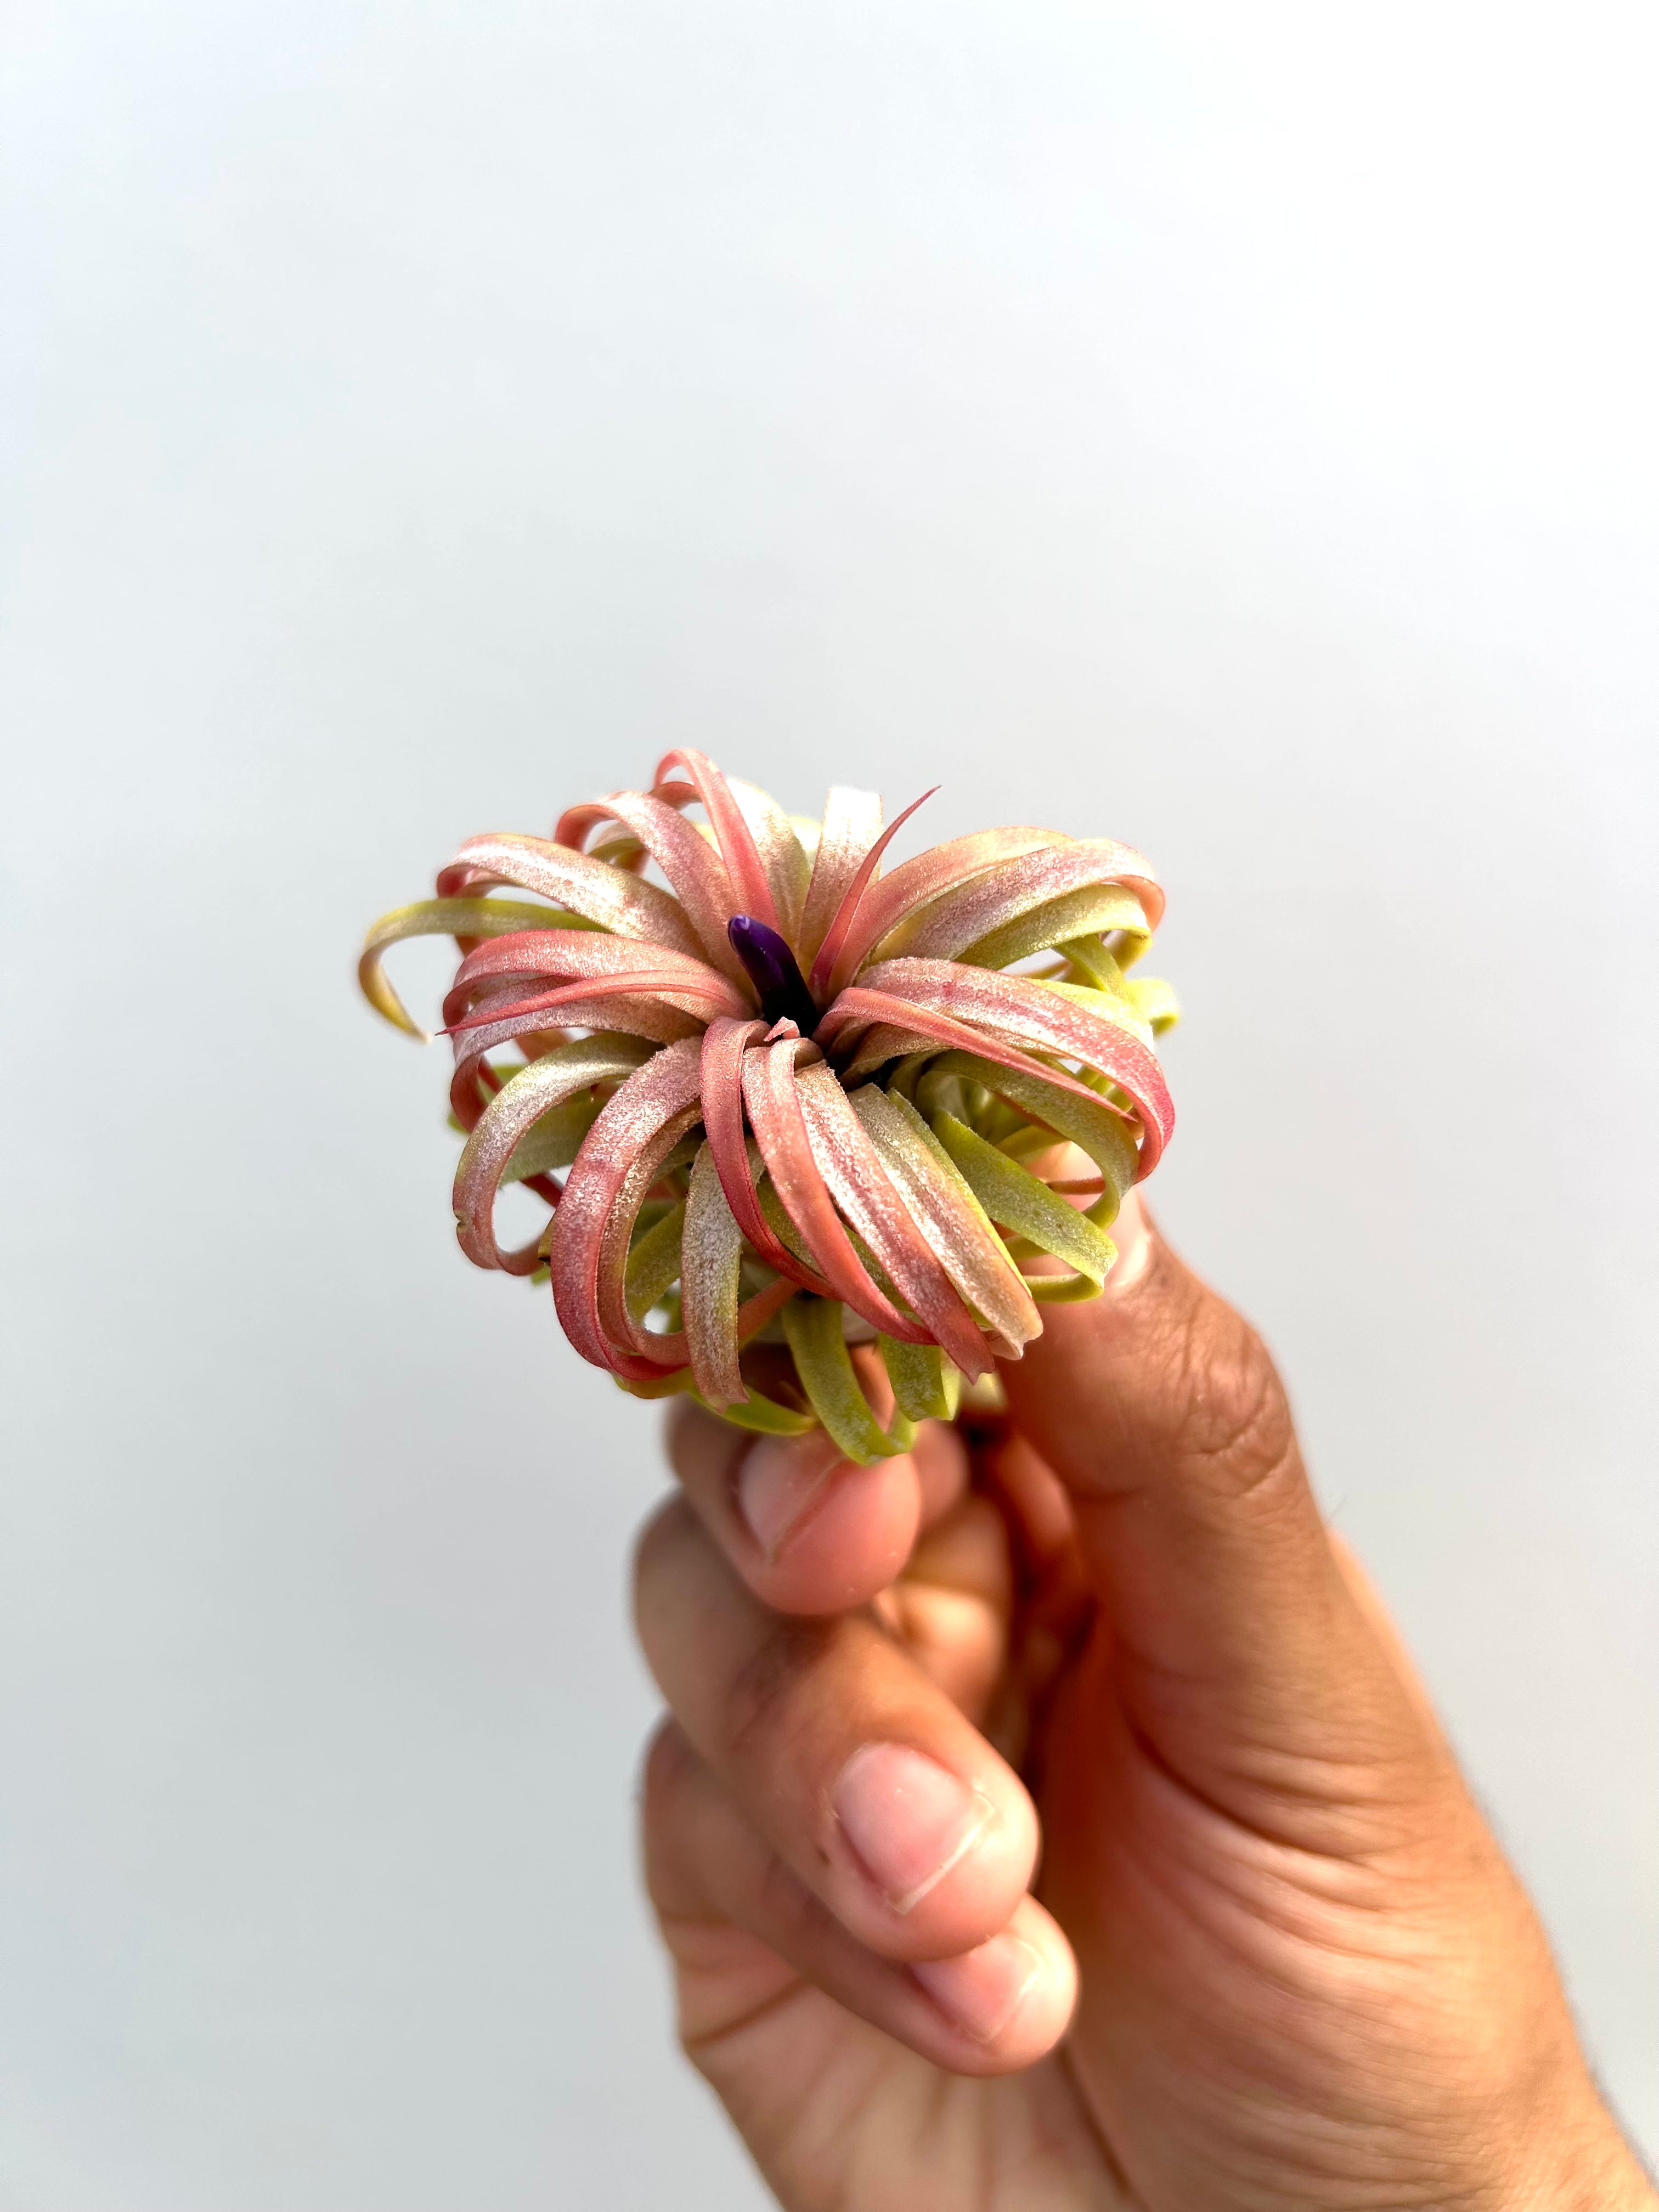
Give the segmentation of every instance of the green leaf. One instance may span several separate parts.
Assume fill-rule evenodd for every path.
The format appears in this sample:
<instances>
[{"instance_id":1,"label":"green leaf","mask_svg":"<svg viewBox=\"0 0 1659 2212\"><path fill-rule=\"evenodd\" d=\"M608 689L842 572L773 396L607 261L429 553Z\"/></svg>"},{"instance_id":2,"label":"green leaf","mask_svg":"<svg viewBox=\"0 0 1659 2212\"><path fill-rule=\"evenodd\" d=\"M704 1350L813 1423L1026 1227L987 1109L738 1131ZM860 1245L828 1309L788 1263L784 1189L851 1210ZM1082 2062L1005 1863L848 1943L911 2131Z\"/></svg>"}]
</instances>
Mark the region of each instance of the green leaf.
<instances>
[{"instance_id":1,"label":"green leaf","mask_svg":"<svg viewBox=\"0 0 1659 2212\"><path fill-rule=\"evenodd\" d=\"M936 1067L920 1085L922 1109L937 1121L940 1109L949 1110L950 1093L944 1086L954 1078L994 1081L998 1094L1054 1135L1079 1146L1102 1171L1103 1192L1081 1217L1102 1230L1115 1218L1122 1198L1135 1180L1139 1164L1135 1146L1122 1115L1103 1103L1098 1105L1073 1091L1019 1071L1004 1069L972 1054L954 1052L942 1056ZM1000 1148L1009 1157L1015 1148L1006 1145Z\"/></svg>"},{"instance_id":2,"label":"green leaf","mask_svg":"<svg viewBox=\"0 0 1659 2212\"><path fill-rule=\"evenodd\" d=\"M842 1333L842 1302L808 1295L795 1297L782 1310L782 1323L802 1387L828 1434L848 1458L863 1465L906 1451L914 1438L914 1424L902 1409L896 1412L890 1429L883 1430L860 1388Z\"/></svg>"},{"instance_id":3,"label":"green leaf","mask_svg":"<svg viewBox=\"0 0 1659 2212\"><path fill-rule=\"evenodd\" d=\"M630 1318L637 1322L656 1304L679 1274L681 1263L681 1237L685 1212L684 1203L677 1203L635 1240L629 1252L624 1273L624 1298Z\"/></svg>"},{"instance_id":4,"label":"green leaf","mask_svg":"<svg viewBox=\"0 0 1659 2212\"><path fill-rule=\"evenodd\" d=\"M439 934L465 938L489 938L530 930L560 929L597 929L602 926L557 908L520 902L475 898L423 900L386 914L372 926L367 935L358 969L359 987L374 1009L394 1025L425 1042L428 1035L414 1022L383 972L382 957L392 945L416 936Z\"/></svg>"},{"instance_id":5,"label":"green leaf","mask_svg":"<svg viewBox=\"0 0 1659 2212\"><path fill-rule=\"evenodd\" d=\"M1156 1036L1163 1034L1181 1018L1181 1008L1172 987L1162 978L1126 978L1123 992Z\"/></svg>"},{"instance_id":6,"label":"green leaf","mask_svg":"<svg viewBox=\"0 0 1659 2212\"><path fill-rule=\"evenodd\" d=\"M605 1097L590 1091L567 1100L539 1118L519 1141L500 1178L503 1186L520 1182L531 1176L569 1166L605 1101Z\"/></svg>"},{"instance_id":7,"label":"green leaf","mask_svg":"<svg viewBox=\"0 0 1659 2212\"><path fill-rule=\"evenodd\" d=\"M1152 937L1138 896L1123 885L1087 885L1060 895L1012 919L955 956L962 963L1000 969L1039 952L1056 947L1065 951L1064 940L1109 930L1139 940L1129 957L1135 957Z\"/></svg>"},{"instance_id":8,"label":"green leaf","mask_svg":"<svg viewBox=\"0 0 1659 2212\"><path fill-rule=\"evenodd\" d=\"M1115 1246L1087 1216L1067 1204L1032 1174L950 1115L940 1113L933 1123L939 1139L992 1219L1067 1264L1099 1288L1115 1258ZM1039 1279L1028 1279L1028 1288L1036 1296Z\"/></svg>"},{"instance_id":9,"label":"green leaf","mask_svg":"<svg viewBox=\"0 0 1659 2212\"><path fill-rule=\"evenodd\" d=\"M939 1347L906 1343L884 1334L878 1335L878 1342L898 1409L914 1422L933 1418L949 1419L952 1411L945 1382L946 1361Z\"/></svg>"},{"instance_id":10,"label":"green leaf","mask_svg":"<svg viewBox=\"0 0 1659 2212\"><path fill-rule=\"evenodd\" d=\"M722 1420L738 1427L759 1433L792 1436L808 1432L818 1425L814 1418L789 1407L750 1386L746 1399L717 1409ZM689 1393L699 1404L708 1405L697 1390L692 1388Z\"/></svg>"}]
</instances>

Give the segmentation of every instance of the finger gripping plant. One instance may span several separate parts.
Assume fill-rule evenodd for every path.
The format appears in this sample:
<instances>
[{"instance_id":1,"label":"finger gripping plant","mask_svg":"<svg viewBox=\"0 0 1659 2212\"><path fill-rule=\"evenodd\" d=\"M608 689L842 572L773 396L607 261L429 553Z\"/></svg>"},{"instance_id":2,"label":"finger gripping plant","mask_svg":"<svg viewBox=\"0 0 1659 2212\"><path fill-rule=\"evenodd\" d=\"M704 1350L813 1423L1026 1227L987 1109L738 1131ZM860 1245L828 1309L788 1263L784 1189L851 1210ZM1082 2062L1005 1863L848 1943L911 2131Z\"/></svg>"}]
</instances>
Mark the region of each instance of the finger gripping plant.
<instances>
[{"instance_id":1,"label":"finger gripping plant","mask_svg":"<svg viewBox=\"0 0 1659 2212\"><path fill-rule=\"evenodd\" d=\"M386 947L416 934L453 934L463 955L442 1012L454 1054L450 1105L465 1139L453 1190L459 1241L477 1266L550 1280L560 1322L580 1353L641 1397L686 1391L740 1426L787 1433L822 1424L844 1454L863 1462L905 1449L917 1419L954 1413L958 1391L1041 1332L1041 1304L1097 1293L1115 1256L1107 1231L1127 1188L1157 1164L1174 1116L1152 1040L1176 1017L1168 987L1129 975L1161 917L1164 896L1146 861L1118 842L1015 827L958 838L879 873L886 848L915 805L885 826L874 795L832 788L821 824L788 817L765 794L684 749L665 756L650 789L569 809L549 841L506 833L470 838L437 878L436 897L388 914L369 931L358 973L366 996L392 1023L422 1036L382 970ZM499 1189L522 1183L552 1208L544 1232L518 1249L501 1248L493 1218Z\"/></svg>"}]
</instances>

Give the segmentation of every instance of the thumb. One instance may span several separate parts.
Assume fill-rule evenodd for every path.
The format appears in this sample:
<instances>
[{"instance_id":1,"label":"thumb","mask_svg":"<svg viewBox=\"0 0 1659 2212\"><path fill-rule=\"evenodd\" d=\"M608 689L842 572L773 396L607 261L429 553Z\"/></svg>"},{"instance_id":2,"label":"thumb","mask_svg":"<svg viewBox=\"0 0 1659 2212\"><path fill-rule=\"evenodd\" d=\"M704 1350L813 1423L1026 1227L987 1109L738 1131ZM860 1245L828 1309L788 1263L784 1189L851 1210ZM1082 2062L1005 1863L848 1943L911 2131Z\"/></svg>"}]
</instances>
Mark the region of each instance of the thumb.
<instances>
[{"instance_id":1,"label":"thumb","mask_svg":"<svg viewBox=\"0 0 1659 2212\"><path fill-rule=\"evenodd\" d=\"M1048 1464L1072 1496L1086 1572L1109 1628L1115 1684L1133 1721L1175 1770L1235 1810L1239 1796L1304 1787L1333 1760L1387 1763L1429 1751L1433 1729L1330 1545L1304 1465L1285 1392L1260 1336L1174 1255L1132 1193L1114 1230L1121 1256L1098 1299L1048 1309L1043 1334L1001 1370L1018 1436Z\"/></svg>"}]
</instances>

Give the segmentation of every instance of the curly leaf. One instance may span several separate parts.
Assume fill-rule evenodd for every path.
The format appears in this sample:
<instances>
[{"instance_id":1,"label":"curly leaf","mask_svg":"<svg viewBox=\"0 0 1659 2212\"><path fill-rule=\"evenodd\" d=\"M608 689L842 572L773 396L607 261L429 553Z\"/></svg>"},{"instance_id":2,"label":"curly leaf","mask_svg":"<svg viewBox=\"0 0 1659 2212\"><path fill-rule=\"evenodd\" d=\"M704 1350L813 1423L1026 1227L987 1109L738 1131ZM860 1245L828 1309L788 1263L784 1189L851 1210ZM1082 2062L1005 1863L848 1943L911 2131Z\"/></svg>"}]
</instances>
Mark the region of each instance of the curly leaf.
<instances>
[{"instance_id":1,"label":"curly leaf","mask_svg":"<svg viewBox=\"0 0 1659 2212\"><path fill-rule=\"evenodd\" d=\"M914 1439L914 1424L902 1410L896 1411L890 1428L882 1428L860 1388L842 1333L842 1309L839 1301L805 1297L793 1299L783 1310L783 1325L803 1389L825 1430L845 1456L862 1465L905 1451Z\"/></svg>"},{"instance_id":2,"label":"curly leaf","mask_svg":"<svg viewBox=\"0 0 1659 2212\"><path fill-rule=\"evenodd\" d=\"M1042 1250L1065 1261L1098 1289L1115 1259L1115 1247L1102 1231L1029 1171L948 1113L939 1113L934 1123L936 1133L993 1219ZM1027 1279L1032 1295L1041 1297L1043 1278Z\"/></svg>"},{"instance_id":3,"label":"curly leaf","mask_svg":"<svg viewBox=\"0 0 1659 2212\"><path fill-rule=\"evenodd\" d=\"M358 985L366 999L388 1022L425 1043L431 1036L414 1021L383 970L383 957L391 945L417 937L435 934L466 939L489 939L523 931L551 927L598 930L601 926L580 915L522 902L472 898L441 898L417 902L393 910L376 920L367 933L357 970Z\"/></svg>"}]
</instances>

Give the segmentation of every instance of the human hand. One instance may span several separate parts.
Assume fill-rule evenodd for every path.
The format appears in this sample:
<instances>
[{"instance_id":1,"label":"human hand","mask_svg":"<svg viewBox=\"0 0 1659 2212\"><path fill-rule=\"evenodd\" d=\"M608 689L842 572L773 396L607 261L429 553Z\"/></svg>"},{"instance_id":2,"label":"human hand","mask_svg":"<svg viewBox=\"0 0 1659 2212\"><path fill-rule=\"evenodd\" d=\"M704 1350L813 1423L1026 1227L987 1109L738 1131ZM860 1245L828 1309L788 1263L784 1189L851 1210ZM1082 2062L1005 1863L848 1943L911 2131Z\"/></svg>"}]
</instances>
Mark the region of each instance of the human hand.
<instances>
[{"instance_id":1,"label":"human hand","mask_svg":"<svg viewBox=\"0 0 1659 2212\"><path fill-rule=\"evenodd\" d=\"M788 2212L1370 2212L1432 2206L1438 2212L1631 2212L1658 2203L1589 2080L1537 1920L1479 1813L1374 1596L1319 1517L1277 1376L1255 1335L1170 1253L1132 1199L1115 1229L1121 1255L1102 1299L1047 1310L1045 1333L1006 1374L1010 1419L978 1440L931 1425L909 1455L862 1469L834 1460L822 1437L759 1443L684 1406L670 1427L682 1492L653 1518L639 1547L636 1613L647 1656L671 1709L647 1759L644 1817L648 1884L677 1974L681 2034Z\"/></svg>"}]
</instances>

